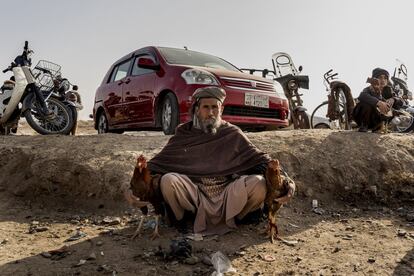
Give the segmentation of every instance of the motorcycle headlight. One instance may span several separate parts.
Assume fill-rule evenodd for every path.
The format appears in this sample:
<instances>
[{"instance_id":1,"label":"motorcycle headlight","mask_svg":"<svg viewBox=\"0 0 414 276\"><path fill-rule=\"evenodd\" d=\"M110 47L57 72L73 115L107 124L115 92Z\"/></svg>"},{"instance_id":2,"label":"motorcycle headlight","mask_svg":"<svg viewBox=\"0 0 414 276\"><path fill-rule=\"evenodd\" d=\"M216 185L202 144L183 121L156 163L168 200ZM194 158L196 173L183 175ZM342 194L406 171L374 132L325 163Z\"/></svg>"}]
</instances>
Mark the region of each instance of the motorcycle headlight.
<instances>
[{"instance_id":1,"label":"motorcycle headlight","mask_svg":"<svg viewBox=\"0 0 414 276\"><path fill-rule=\"evenodd\" d=\"M188 85L189 84L200 84L213 85L217 85L219 84L216 78L210 73L209 72L197 69L186 69L181 75Z\"/></svg>"},{"instance_id":2,"label":"motorcycle headlight","mask_svg":"<svg viewBox=\"0 0 414 276\"><path fill-rule=\"evenodd\" d=\"M296 90L298 88L298 84L297 83L295 80L290 80L288 83L288 85L289 89L294 90Z\"/></svg>"}]
</instances>

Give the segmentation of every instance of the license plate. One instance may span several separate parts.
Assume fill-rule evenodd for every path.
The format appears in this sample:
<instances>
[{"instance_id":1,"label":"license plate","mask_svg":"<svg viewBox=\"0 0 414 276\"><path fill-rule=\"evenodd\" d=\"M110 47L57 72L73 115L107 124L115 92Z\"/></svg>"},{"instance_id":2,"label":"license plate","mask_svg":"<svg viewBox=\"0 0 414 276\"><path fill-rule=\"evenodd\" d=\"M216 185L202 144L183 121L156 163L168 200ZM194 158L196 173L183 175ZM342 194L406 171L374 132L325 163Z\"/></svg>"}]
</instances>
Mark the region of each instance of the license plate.
<instances>
[{"instance_id":1,"label":"license plate","mask_svg":"<svg viewBox=\"0 0 414 276\"><path fill-rule=\"evenodd\" d=\"M269 96L257 94L249 93L245 93L245 105L248 106L252 106L265 108L269 108Z\"/></svg>"}]
</instances>

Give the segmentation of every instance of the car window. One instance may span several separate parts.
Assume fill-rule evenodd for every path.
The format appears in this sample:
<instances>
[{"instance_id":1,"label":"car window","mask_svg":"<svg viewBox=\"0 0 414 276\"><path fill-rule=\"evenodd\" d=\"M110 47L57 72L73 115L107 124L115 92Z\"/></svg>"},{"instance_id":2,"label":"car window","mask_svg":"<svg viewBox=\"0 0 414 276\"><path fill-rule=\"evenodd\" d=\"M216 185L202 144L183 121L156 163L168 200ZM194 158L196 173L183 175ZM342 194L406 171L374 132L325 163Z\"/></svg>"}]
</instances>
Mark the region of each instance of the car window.
<instances>
[{"instance_id":1,"label":"car window","mask_svg":"<svg viewBox=\"0 0 414 276\"><path fill-rule=\"evenodd\" d=\"M172 64L189 65L205 67L220 69L225 69L240 72L240 70L236 67L230 63L220 58L211 55L193 51L180 49L162 47L158 47L159 50L164 57L168 63Z\"/></svg>"},{"instance_id":2,"label":"car window","mask_svg":"<svg viewBox=\"0 0 414 276\"><path fill-rule=\"evenodd\" d=\"M134 61L131 75L133 76L137 76L149 73L154 72L154 70L142 68L138 66L138 60L141 58L148 58L153 60L154 61L156 60L150 55L139 55L141 56L137 56Z\"/></svg>"},{"instance_id":3,"label":"car window","mask_svg":"<svg viewBox=\"0 0 414 276\"><path fill-rule=\"evenodd\" d=\"M131 59L115 67L111 78L111 82L117 81L127 76L131 61Z\"/></svg>"}]
</instances>

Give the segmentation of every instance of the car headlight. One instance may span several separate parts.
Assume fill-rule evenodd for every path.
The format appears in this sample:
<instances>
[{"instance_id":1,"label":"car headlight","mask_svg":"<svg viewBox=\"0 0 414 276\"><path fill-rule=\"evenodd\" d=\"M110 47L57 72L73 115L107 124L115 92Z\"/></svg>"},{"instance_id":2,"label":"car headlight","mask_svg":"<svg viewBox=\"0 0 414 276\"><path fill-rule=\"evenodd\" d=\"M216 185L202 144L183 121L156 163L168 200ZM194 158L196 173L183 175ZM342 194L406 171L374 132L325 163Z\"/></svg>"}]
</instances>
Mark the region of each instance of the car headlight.
<instances>
[{"instance_id":1,"label":"car headlight","mask_svg":"<svg viewBox=\"0 0 414 276\"><path fill-rule=\"evenodd\" d=\"M287 99L284 93L283 87L281 85L278 81L274 81L274 90L278 97L282 98L283 99Z\"/></svg>"},{"instance_id":2,"label":"car headlight","mask_svg":"<svg viewBox=\"0 0 414 276\"><path fill-rule=\"evenodd\" d=\"M210 73L209 72L197 69L186 69L181 75L188 85L189 84L200 84L213 85L217 85L219 84L215 77Z\"/></svg>"}]
</instances>

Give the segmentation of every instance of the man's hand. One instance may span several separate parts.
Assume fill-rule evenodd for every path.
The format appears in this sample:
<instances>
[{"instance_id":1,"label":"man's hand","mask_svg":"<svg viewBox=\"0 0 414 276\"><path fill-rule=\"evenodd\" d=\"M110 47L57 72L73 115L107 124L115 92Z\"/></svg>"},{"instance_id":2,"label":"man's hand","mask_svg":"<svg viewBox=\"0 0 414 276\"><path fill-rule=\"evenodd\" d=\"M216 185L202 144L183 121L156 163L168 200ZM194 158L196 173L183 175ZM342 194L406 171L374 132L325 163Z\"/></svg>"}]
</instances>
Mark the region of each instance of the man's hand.
<instances>
[{"instance_id":1,"label":"man's hand","mask_svg":"<svg viewBox=\"0 0 414 276\"><path fill-rule=\"evenodd\" d=\"M377 106L382 114L386 114L390 109L389 105L385 102L381 101L378 101L377 104Z\"/></svg>"},{"instance_id":2,"label":"man's hand","mask_svg":"<svg viewBox=\"0 0 414 276\"><path fill-rule=\"evenodd\" d=\"M295 192L295 185L294 181L287 181L288 191L288 193L284 196L276 199L274 200L281 204L285 204L289 202L293 196Z\"/></svg>"}]
</instances>

